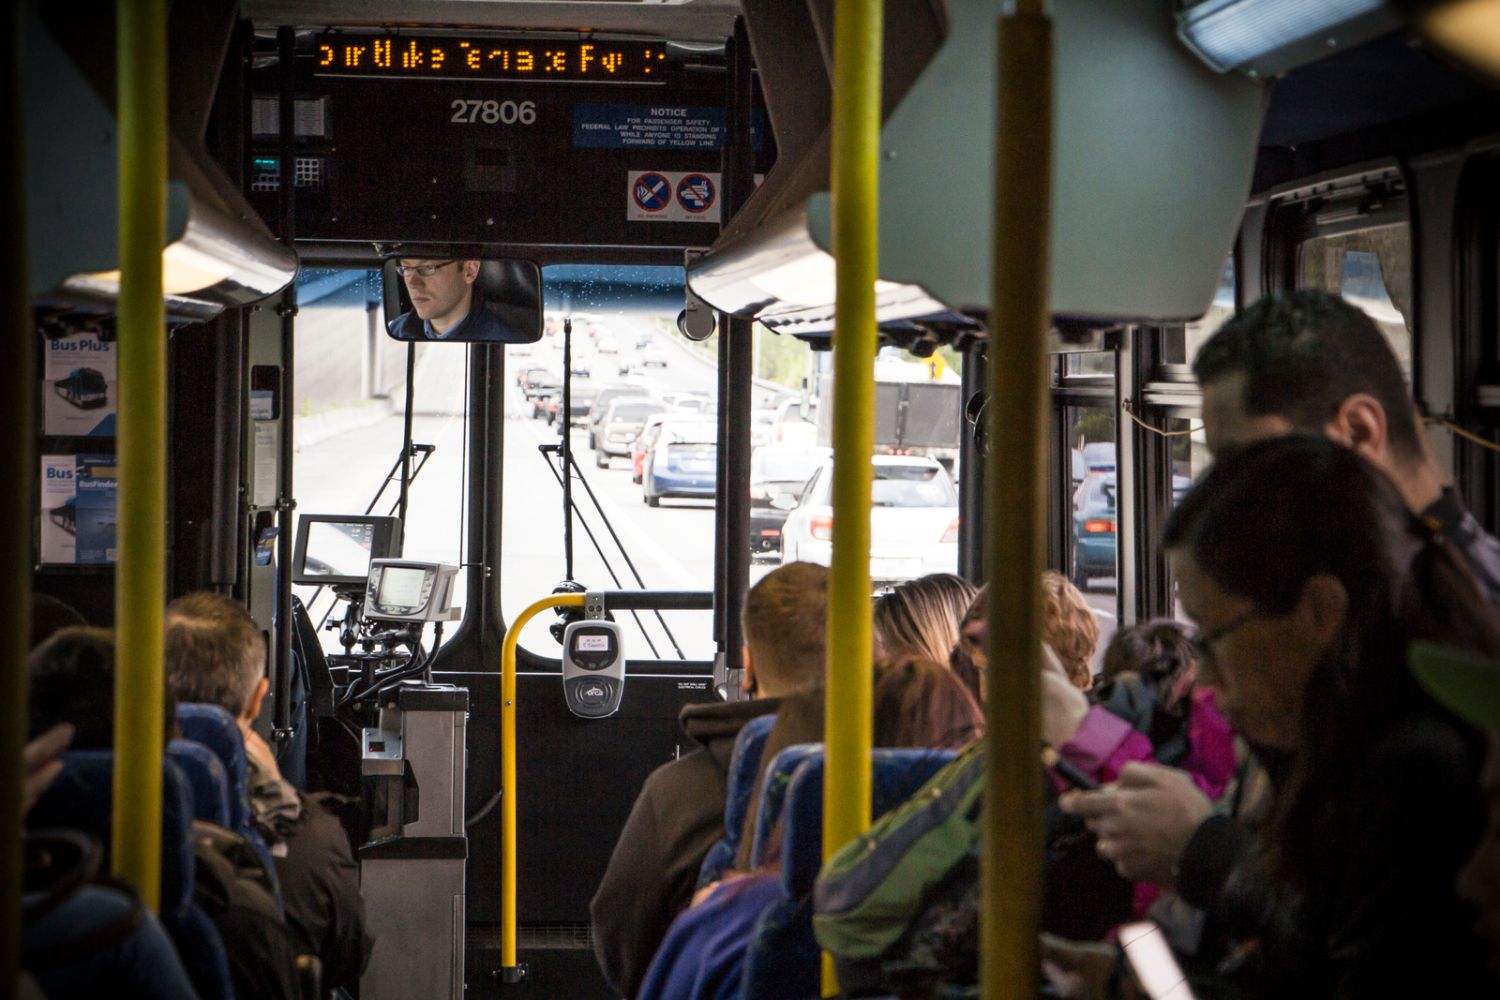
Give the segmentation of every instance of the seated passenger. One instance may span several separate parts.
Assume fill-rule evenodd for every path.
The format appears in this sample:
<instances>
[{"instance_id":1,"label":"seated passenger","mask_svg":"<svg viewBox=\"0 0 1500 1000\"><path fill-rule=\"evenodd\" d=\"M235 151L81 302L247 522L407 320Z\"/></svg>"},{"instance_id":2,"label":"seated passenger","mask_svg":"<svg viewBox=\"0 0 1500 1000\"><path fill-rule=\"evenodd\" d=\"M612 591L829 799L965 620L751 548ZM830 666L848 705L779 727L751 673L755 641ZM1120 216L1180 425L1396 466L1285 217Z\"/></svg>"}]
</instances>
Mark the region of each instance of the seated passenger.
<instances>
[{"instance_id":1,"label":"seated passenger","mask_svg":"<svg viewBox=\"0 0 1500 1000\"><path fill-rule=\"evenodd\" d=\"M753 872L734 875L700 892L693 906L675 920L638 993L639 1000L731 1000L741 995L740 982L744 959L757 921L767 906L781 897L779 825L769 845L765 863ZM983 715L970 693L945 665L924 659L912 658L877 665L873 705L873 742L876 747L922 747L959 750L983 734Z\"/></svg>"},{"instance_id":2,"label":"seated passenger","mask_svg":"<svg viewBox=\"0 0 1500 1000\"><path fill-rule=\"evenodd\" d=\"M413 308L390 322L390 336L404 340L441 340L459 337L469 340L502 341L503 333L499 320L485 308L483 296L473 288L483 263L479 260L402 259L398 263L398 271L403 279Z\"/></svg>"},{"instance_id":3,"label":"seated passenger","mask_svg":"<svg viewBox=\"0 0 1500 1000\"><path fill-rule=\"evenodd\" d=\"M237 718L245 744L253 822L270 847L280 884L286 918L302 952L319 956L325 989L354 986L368 961L372 944L365 932L358 868L339 820L312 797L302 795L281 776L271 749L252 727L267 692L264 639L245 607L223 596L201 591L175 600L167 609L165 643L167 688L179 701L217 704Z\"/></svg>"},{"instance_id":4,"label":"seated passenger","mask_svg":"<svg viewBox=\"0 0 1500 1000\"><path fill-rule=\"evenodd\" d=\"M875 600L873 611L874 655L876 659L894 660L910 657L918 657L946 664L958 640L959 625L976 592L974 585L960 576L948 573L935 573L900 584ZM970 689L977 699L978 689Z\"/></svg>"},{"instance_id":5,"label":"seated passenger","mask_svg":"<svg viewBox=\"0 0 1500 1000\"><path fill-rule=\"evenodd\" d=\"M1164 533L1185 609L1199 625L1200 671L1265 767L1270 786L1263 811L1239 827L1245 848L1232 856L1210 904L1229 930L1233 957L1206 988L1231 987L1251 996L1488 996L1500 990L1485 948L1472 929L1473 913L1454 893L1455 876L1479 839L1485 817L1477 780L1483 747L1481 735L1425 695L1406 668L1406 649L1415 639L1429 639L1492 657L1500 652L1500 627L1461 554L1426 522L1413 519L1391 481L1350 451L1317 437L1292 436L1248 445L1222 457L1172 514ZM1109 833L1101 833L1100 852L1111 851Z\"/></svg>"},{"instance_id":6,"label":"seated passenger","mask_svg":"<svg viewBox=\"0 0 1500 1000\"><path fill-rule=\"evenodd\" d=\"M659 768L647 778L626 823L599 888L590 905L596 955L607 980L621 995L633 998L657 948L675 916L689 904L702 860L723 833L728 768L736 736L748 719L778 711L782 698L821 684L824 668L828 572L825 567L797 562L773 570L749 589L743 611L745 690L755 697L746 701L688 705L679 716L683 731L701 748Z\"/></svg>"},{"instance_id":7,"label":"seated passenger","mask_svg":"<svg viewBox=\"0 0 1500 1000\"><path fill-rule=\"evenodd\" d=\"M1092 659L1097 648L1100 633L1098 623L1082 592L1060 573L1048 569L1042 576L1044 611L1043 640L1062 662L1068 678L1079 690L1088 691L1093 685Z\"/></svg>"},{"instance_id":8,"label":"seated passenger","mask_svg":"<svg viewBox=\"0 0 1500 1000\"><path fill-rule=\"evenodd\" d=\"M1236 766L1233 729L1217 707L1212 689L1197 684L1198 664L1187 629L1173 621L1156 620L1117 630L1105 651L1100 686L1092 693L1097 703L1124 719L1151 741L1153 761L1185 769L1208 796L1219 799L1233 777Z\"/></svg>"},{"instance_id":9,"label":"seated passenger","mask_svg":"<svg viewBox=\"0 0 1500 1000\"><path fill-rule=\"evenodd\" d=\"M226 830L195 820L192 846L195 854L194 900L214 922L225 949L236 995L294 999L298 991L295 969L296 947L278 910L268 882L236 867L236 857L254 856L243 840ZM112 633L101 628L73 627L63 629L32 652L27 661L30 732L34 735L65 722L74 726L74 749L112 750L114 746L114 692L115 646ZM176 699L169 687L164 693L164 748L175 730ZM230 856L223 853L220 846L231 841L244 848Z\"/></svg>"}]
</instances>

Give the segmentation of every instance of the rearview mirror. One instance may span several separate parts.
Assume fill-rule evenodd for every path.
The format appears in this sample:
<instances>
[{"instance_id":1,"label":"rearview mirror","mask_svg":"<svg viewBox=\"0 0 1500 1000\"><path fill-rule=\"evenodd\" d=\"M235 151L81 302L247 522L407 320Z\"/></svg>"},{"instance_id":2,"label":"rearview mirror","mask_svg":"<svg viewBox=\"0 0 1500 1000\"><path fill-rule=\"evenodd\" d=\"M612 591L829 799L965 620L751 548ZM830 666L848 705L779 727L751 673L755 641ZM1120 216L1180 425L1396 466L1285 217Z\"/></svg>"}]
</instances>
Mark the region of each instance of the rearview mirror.
<instances>
[{"instance_id":1,"label":"rearview mirror","mask_svg":"<svg viewBox=\"0 0 1500 1000\"><path fill-rule=\"evenodd\" d=\"M435 258L411 256L387 260L383 267L384 310L388 335L399 341L474 343L529 344L540 340L543 332L541 275L536 263L527 260Z\"/></svg>"}]
</instances>

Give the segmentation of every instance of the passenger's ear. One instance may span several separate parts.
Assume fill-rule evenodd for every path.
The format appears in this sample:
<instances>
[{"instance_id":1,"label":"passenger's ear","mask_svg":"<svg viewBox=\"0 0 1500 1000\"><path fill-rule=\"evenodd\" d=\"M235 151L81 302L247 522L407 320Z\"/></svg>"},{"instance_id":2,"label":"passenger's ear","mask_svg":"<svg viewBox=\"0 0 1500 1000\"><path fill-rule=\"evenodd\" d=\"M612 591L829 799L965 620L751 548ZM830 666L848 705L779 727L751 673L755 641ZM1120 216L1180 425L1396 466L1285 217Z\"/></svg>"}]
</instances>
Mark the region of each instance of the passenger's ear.
<instances>
[{"instance_id":1,"label":"passenger's ear","mask_svg":"<svg viewBox=\"0 0 1500 1000\"><path fill-rule=\"evenodd\" d=\"M1369 394L1357 393L1346 398L1340 405L1333 419L1325 428L1326 435L1336 442L1352 449L1371 462L1384 467L1387 461L1387 417L1380 402Z\"/></svg>"},{"instance_id":2,"label":"passenger's ear","mask_svg":"<svg viewBox=\"0 0 1500 1000\"><path fill-rule=\"evenodd\" d=\"M477 260L466 260L463 263L464 280L471 285L476 280L481 268L481 262Z\"/></svg>"},{"instance_id":3,"label":"passenger's ear","mask_svg":"<svg viewBox=\"0 0 1500 1000\"><path fill-rule=\"evenodd\" d=\"M1334 640L1344 623L1348 609L1348 594L1342 583L1330 574L1323 573L1312 576L1304 584L1294 613L1304 637L1321 646L1326 646Z\"/></svg>"},{"instance_id":4,"label":"passenger's ear","mask_svg":"<svg viewBox=\"0 0 1500 1000\"><path fill-rule=\"evenodd\" d=\"M258 682L247 705L243 717L246 721L251 722L258 718L263 701L269 689L269 680L263 676Z\"/></svg>"},{"instance_id":5,"label":"passenger's ear","mask_svg":"<svg viewBox=\"0 0 1500 1000\"><path fill-rule=\"evenodd\" d=\"M747 694L753 694L756 684L750 645L746 642L742 647L742 653L743 673L741 683L742 690Z\"/></svg>"}]
</instances>

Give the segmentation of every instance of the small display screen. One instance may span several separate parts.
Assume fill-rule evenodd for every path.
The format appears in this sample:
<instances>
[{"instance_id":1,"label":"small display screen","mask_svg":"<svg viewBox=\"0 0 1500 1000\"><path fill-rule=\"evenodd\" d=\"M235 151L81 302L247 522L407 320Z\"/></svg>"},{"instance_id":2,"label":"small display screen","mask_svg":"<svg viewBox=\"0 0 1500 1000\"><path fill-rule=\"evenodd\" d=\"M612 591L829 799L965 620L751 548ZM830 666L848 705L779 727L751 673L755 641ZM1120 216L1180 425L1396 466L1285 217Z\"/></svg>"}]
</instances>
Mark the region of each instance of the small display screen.
<instances>
[{"instance_id":1,"label":"small display screen","mask_svg":"<svg viewBox=\"0 0 1500 1000\"><path fill-rule=\"evenodd\" d=\"M576 637L575 645L578 652L608 652L610 647L610 640L608 635L581 635Z\"/></svg>"},{"instance_id":2,"label":"small display screen","mask_svg":"<svg viewBox=\"0 0 1500 1000\"><path fill-rule=\"evenodd\" d=\"M610 80L641 83L662 80L670 63L663 44L627 41L516 39L490 37L332 34L322 34L316 40L315 74L322 75L423 79L522 80Z\"/></svg>"},{"instance_id":3,"label":"small display screen","mask_svg":"<svg viewBox=\"0 0 1500 1000\"><path fill-rule=\"evenodd\" d=\"M368 576L374 542L375 524L351 522L313 521L309 525L303 571L304 576L363 577Z\"/></svg>"},{"instance_id":4,"label":"small display screen","mask_svg":"<svg viewBox=\"0 0 1500 1000\"><path fill-rule=\"evenodd\" d=\"M420 607L422 603L422 591L428 570L419 568L388 566L382 572L377 602L381 607Z\"/></svg>"}]
</instances>

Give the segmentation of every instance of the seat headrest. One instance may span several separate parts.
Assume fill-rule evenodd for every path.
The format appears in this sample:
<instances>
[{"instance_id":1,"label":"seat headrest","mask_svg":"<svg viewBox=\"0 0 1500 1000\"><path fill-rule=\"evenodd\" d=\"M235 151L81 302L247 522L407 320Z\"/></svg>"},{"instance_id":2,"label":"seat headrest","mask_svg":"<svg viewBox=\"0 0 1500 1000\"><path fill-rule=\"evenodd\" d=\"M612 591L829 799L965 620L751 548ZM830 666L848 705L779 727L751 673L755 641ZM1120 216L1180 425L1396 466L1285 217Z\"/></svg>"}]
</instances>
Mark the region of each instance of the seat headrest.
<instances>
[{"instance_id":1,"label":"seat headrest","mask_svg":"<svg viewBox=\"0 0 1500 1000\"><path fill-rule=\"evenodd\" d=\"M168 746L168 755L184 774L191 789L194 818L225 827L229 827L229 783L226 771L218 756L203 744L188 739L173 739Z\"/></svg>"},{"instance_id":2,"label":"seat headrest","mask_svg":"<svg viewBox=\"0 0 1500 1000\"><path fill-rule=\"evenodd\" d=\"M36 802L26 818L30 828L57 827L77 829L98 839L105 847L107 865L111 834L114 757L113 751L82 750L63 753L61 773ZM191 839L192 806L187 780L171 759L164 759L161 855L161 910L164 915L181 913L191 902L194 863Z\"/></svg>"},{"instance_id":3,"label":"seat headrest","mask_svg":"<svg viewBox=\"0 0 1500 1000\"><path fill-rule=\"evenodd\" d=\"M822 743L793 744L778 753L766 769L756 821L751 856L752 866L757 867L766 863L772 833L781 815L788 786L797 767L806 759L814 754L821 755L823 751Z\"/></svg>"},{"instance_id":4,"label":"seat headrest","mask_svg":"<svg viewBox=\"0 0 1500 1000\"><path fill-rule=\"evenodd\" d=\"M788 785L782 823L782 881L789 898L799 898L811 891L822 864L824 755L821 747L800 762ZM950 750L902 748L872 750L872 818L877 818L910 798L958 754Z\"/></svg>"},{"instance_id":5,"label":"seat headrest","mask_svg":"<svg viewBox=\"0 0 1500 1000\"><path fill-rule=\"evenodd\" d=\"M224 768L228 784L229 808L229 822L225 825L232 829L240 829L249 822L250 810L246 759L242 734L233 716L220 706L206 703L179 703L177 710L178 725L183 738L203 745L215 754Z\"/></svg>"},{"instance_id":6,"label":"seat headrest","mask_svg":"<svg viewBox=\"0 0 1500 1000\"><path fill-rule=\"evenodd\" d=\"M748 721L737 735L728 771L725 822L726 839L737 847L753 793L765 746L777 716L773 713L756 717Z\"/></svg>"}]
</instances>

